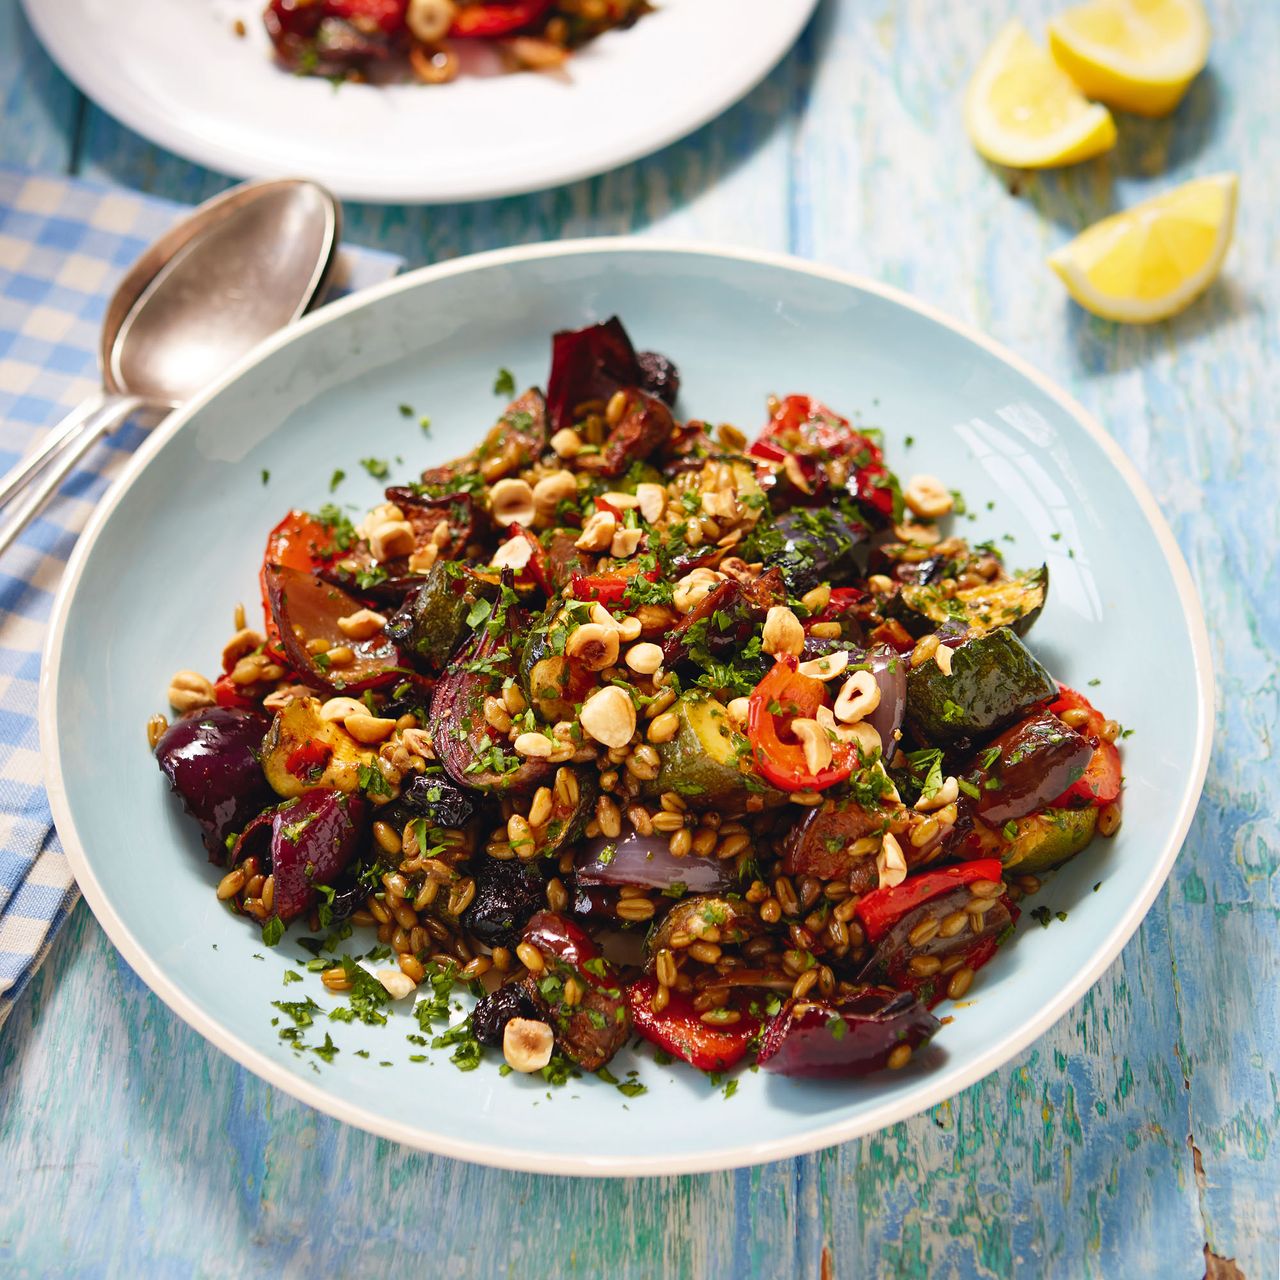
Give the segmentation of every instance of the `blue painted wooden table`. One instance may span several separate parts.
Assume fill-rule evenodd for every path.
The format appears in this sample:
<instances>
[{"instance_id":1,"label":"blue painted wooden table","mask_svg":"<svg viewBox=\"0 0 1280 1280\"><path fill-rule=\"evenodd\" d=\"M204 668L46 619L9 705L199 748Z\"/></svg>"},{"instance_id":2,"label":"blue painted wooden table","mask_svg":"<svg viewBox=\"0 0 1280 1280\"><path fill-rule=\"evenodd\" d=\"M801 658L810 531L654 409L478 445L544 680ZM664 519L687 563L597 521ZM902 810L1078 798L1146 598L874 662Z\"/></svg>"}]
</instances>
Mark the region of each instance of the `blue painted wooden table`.
<instances>
[{"instance_id":1,"label":"blue painted wooden table","mask_svg":"<svg viewBox=\"0 0 1280 1280\"><path fill-rule=\"evenodd\" d=\"M958 109L966 77L991 35L1012 14L1042 25L1049 0L972 0L966 4L828 0L796 50L750 98L684 143L606 177L546 194L454 209L348 208L349 238L398 251L415 264L514 242L639 230L788 250L887 280L987 330L1067 386L1113 431L1161 500L1205 597L1218 675L1217 744L1202 805L1172 878L1140 932L1087 999L1027 1053L951 1102L873 1137L802 1159L722 1175L625 1182L552 1180L490 1171L412 1152L329 1121L246 1074L180 1023L128 971L82 905L0 1036L0 1275L351 1275L807 1277L922 1276L1275 1277L1280 1239L1277 1046L1280 825L1272 748L1278 725L1280 604L1280 328L1272 304L1280 287L1280 6L1273 0L1210 0L1216 36L1211 65L1171 120L1124 120L1116 152L1065 172L1015 178L981 163L965 142ZM1074 309L1042 262L1048 251L1101 214L1188 177L1222 169L1243 173L1241 223L1225 277L1181 319L1146 330L1119 329ZM47 61L11 0L0 0L0 162L86 175L184 200L203 199L229 181L153 148L83 100ZM1145 666L1158 692L1159 654Z\"/></svg>"}]
</instances>

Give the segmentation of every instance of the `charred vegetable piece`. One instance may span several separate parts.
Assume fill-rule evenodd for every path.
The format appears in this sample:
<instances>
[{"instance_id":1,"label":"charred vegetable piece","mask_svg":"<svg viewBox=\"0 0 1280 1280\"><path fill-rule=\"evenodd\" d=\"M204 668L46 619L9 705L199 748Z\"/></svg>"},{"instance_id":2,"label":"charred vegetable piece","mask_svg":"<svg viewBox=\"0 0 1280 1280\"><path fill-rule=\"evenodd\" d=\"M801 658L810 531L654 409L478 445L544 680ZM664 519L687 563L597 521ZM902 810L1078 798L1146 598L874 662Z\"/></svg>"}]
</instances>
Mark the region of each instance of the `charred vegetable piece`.
<instances>
[{"instance_id":1,"label":"charred vegetable piece","mask_svg":"<svg viewBox=\"0 0 1280 1280\"><path fill-rule=\"evenodd\" d=\"M519 672L520 684L528 700L546 723L575 718L575 706L582 701L596 684L594 673L570 661L564 654L565 644L572 626L561 600L552 598L546 610L529 631L520 651Z\"/></svg>"},{"instance_id":2,"label":"charred vegetable piece","mask_svg":"<svg viewBox=\"0 0 1280 1280\"><path fill-rule=\"evenodd\" d=\"M390 683L407 670L402 652L382 632L359 642L350 639L339 626L339 619L355 614L363 607L359 601L341 589L314 576L294 569L265 567L263 571L273 618L290 665L312 686L335 693L356 693ZM311 641L324 641L330 649L350 649L354 654L352 661L340 666L325 653L311 654L306 645Z\"/></svg>"},{"instance_id":3,"label":"charred vegetable piece","mask_svg":"<svg viewBox=\"0 0 1280 1280\"><path fill-rule=\"evenodd\" d=\"M438 496L454 498L458 485L466 478L473 482L484 463L497 459L503 460L496 475L509 474L531 464L543 453L547 440L547 408L542 393L534 388L525 392L510 404L488 433L479 447L470 454L424 471L420 479L424 487Z\"/></svg>"},{"instance_id":4,"label":"charred vegetable piece","mask_svg":"<svg viewBox=\"0 0 1280 1280\"><path fill-rule=\"evenodd\" d=\"M1093 754L1082 776L1053 802L1058 807L1072 808L1090 805L1101 807L1116 802L1119 798L1122 786L1122 768L1118 748L1102 736L1106 720L1084 696L1064 685L1050 709L1056 716L1072 710L1085 712L1088 717L1082 732L1092 747Z\"/></svg>"},{"instance_id":5,"label":"charred vegetable piece","mask_svg":"<svg viewBox=\"0 0 1280 1280\"><path fill-rule=\"evenodd\" d=\"M670 992L666 1007L659 1014L653 1011L651 1000L658 987L656 979L646 976L627 987L627 998L633 1027L640 1036L703 1071L725 1071L737 1064L746 1054L759 1026L759 1018L739 1010L739 1022L726 1026L712 1026L702 1021L689 996L676 990Z\"/></svg>"},{"instance_id":6,"label":"charred vegetable piece","mask_svg":"<svg viewBox=\"0 0 1280 1280\"><path fill-rule=\"evenodd\" d=\"M695 940L702 938L708 929L717 930L721 943L732 946L747 940L761 931L761 924L754 912L740 900L726 897L699 895L685 898L677 902L650 934L646 942L646 955L651 961L661 949L670 947L673 935L684 934Z\"/></svg>"},{"instance_id":7,"label":"charred vegetable piece","mask_svg":"<svg viewBox=\"0 0 1280 1280\"><path fill-rule=\"evenodd\" d=\"M679 727L674 738L658 748L661 761L659 772L651 787L654 794L675 791L694 808L713 808L725 812L741 812L751 794L771 792L751 771L751 748L748 739L734 728L722 703L710 697L700 696L696 692L683 694L670 710L679 717Z\"/></svg>"},{"instance_id":8,"label":"charred vegetable piece","mask_svg":"<svg viewBox=\"0 0 1280 1280\"><path fill-rule=\"evenodd\" d=\"M669 358L657 352L651 351L639 352L637 359L640 372L639 384L641 389L659 398L670 407L674 406L679 393L680 379L677 367Z\"/></svg>"},{"instance_id":9,"label":"charred vegetable piece","mask_svg":"<svg viewBox=\"0 0 1280 1280\"><path fill-rule=\"evenodd\" d=\"M501 3L464 3L458 7L448 32L450 37L492 39L514 34L534 23L551 8L553 0L507 0Z\"/></svg>"},{"instance_id":10,"label":"charred vegetable piece","mask_svg":"<svg viewBox=\"0 0 1280 1280\"><path fill-rule=\"evenodd\" d=\"M748 717L748 734L757 768L767 781L783 791L824 790L848 778L858 760L857 749L853 744L839 740L829 742L830 761L815 770L810 767L805 748L790 727L794 720L812 720L826 701L826 689L822 682L798 673L796 659L789 655L778 655L774 666L750 695Z\"/></svg>"},{"instance_id":11,"label":"charred vegetable piece","mask_svg":"<svg viewBox=\"0 0 1280 1280\"><path fill-rule=\"evenodd\" d=\"M781 543L765 557L765 564L779 568L791 595L800 596L822 583L865 575L870 547L871 527L861 518L830 508L804 508L785 512L776 521L772 530Z\"/></svg>"},{"instance_id":12,"label":"charred vegetable piece","mask_svg":"<svg viewBox=\"0 0 1280 1280\"><path fill-rule=\"evenodd\" d=\"M1047 565L1005 579L958 590L950 597L944 596L940 588L926 583L904 585L896 598L896 613L914 634L922 635L949 621L956 621L978 635L1009 625L1020 637L1026 634L1042 610L1047 596L1049 577Z\"/></svg>"},{"instance_id":13,"label":"charred vegetable piece","mask_svg":"<svg viewBox=\"0 0 1280 1280\"><path fill-rule=\"evenodd\" d=\"M572 1060L587 1070L596 1070L607 1063L627 1039L630 1030L625 996L614 968L600 955L597 947L579 927L565 917L543 910L531 919L525 929L523 941L535 947L544 958L544 971L529 976L556 1036L557 1046Z\"/></svg>"},{"instance_id":14,"label":"charred vegetable piece","mask_svg":"<svg viewBox=\"0 0 1280 1280\"><path fill-rule=\"evenodd\" d=\"M787 603L787 590L780 571L770 568L753 581L744 583L729 577L711 591L672 628L663 644L665 664L669 667L689 657L691 652L708 653L717 658L740 654L745 644L758 633L769 608Z\"/></svg>"},{"instance_id":15,"label":"charred vegetable piece","mask_svg":"<svg viewBox=\"0 0 1280 1280\"><path fill-rule=\"evenodd\" d=\"M978 753L963 773L965 778L977 791L976 812L986 823L998 826L1042 809L1082 776L1094 753L1087 740L1048 712L1027 719L1000 734Z\"/></svg>"},{"instance_id":16,"label":"charred vegetable piece","mask_svg":"<svg viewBox=\"0 0 1280 1280\"><path fill-rule=\"evenodd\" d=\"M572 427L576 420L577 407L593 402L606 403L616 390L641 385L643 373L632 344L620 320L615 316L606 321L577 330L556 332L552 341L552 360L547 389L547 409L554 428Z\"/></svg>"},{"instance_id":17,"label":"charred vegetable piece","mask_svg":"<svg viewBox=\"0 0 1280 1280\"><path fill-rule=\"evenodd\" d=\"M1007 871L1038 874L1060 866L1088 846L1094 835L1097 825L1098 809L1092 806L1080 809L1050 808L1015 822L1011 833L1003 833L1007 842L1000 851Z\"/></svg>"},{"instance_id":18,"label":"charred vegetable piece","mask_svg":"<svg viewBox=\"0 0 1280 1280\"><path fill-rule=\"evenodd\" d=\"M244 831L232 852L233 867L252 854L268 865L274 880L274 914L286 925L321 900L321 887L334 888L365 842L367 803L362 795L320 789L289 801L256 819Z\"/></svg>"},{"instance_id":19,"label":"charred vegetable piece","mask_svg":"<svg viewBox=\"0 0 1280 1280\"><path fill-rule=\"evenodd\" d=\"M499 588L473 574L465 566L452 562L437 562L427 573L421 585L388 622L384 632L388 638L436 671L443 670L468 631L467 618L480 599L495 600Z\"/></svg>"},{"instance_id":20,"label":"charred vegetable piece","mask_svg":"<svg viewBox=\"0 0 1280 1280\"><path fill-rule=\"evenodd\" d=\"M259 578L262 603L269 647L278 655L283 656L268 593L267 569L288 568L304 573L324 571L342 548L335 539L333 528L308 513L296 509L290 511L269 534Z\"/></svg>"},{"instance_id":21,"label":"charred vegetable piece","mask_svg":"<svg viewBox=\"0 0 1280 1280\"><path fill-rule=\"evenodd\" d=\"M910 993L870 985L833 1002L789 1001L766 1026L757 1061L763 1069L780 1074L813 1078L847 1078L861 1076L888 1066L904 1045L913 1051L939 1031L941 1023Z\"/></svg>"},{"instance_id":22,"label":"charred vegetable piece","mask_svg":"<svg viewBox=\"0 0 1280 1280\"><path fill-rule=\"evenodd\" d=\"M238 832L274 798L258 759L270 722L258 711L220 707L191 711L170 725L154 747L157 762L186 809L199 825L211 861L221 866L227 859L226 837Z\"/></svg>"},{"instance_id":23,"label":"charred vegetable piece","mask_svg":"<svg viewBox=\"0 0 1280 1280\"><path fill-rule=\"evenodd\" d=\"M481 532L480 514L471 493L461 492L434 497L423 496L415 489L403 486L393 486L385 491L386 500L400 508L414 532L416 549L421 550L431 543L439 528L448 525L448 539L438 544L440 559L455 559L463 555L465 549Z\"/></svg>"},{"instance_id":24,"label":"charred vegetable piece","mask_svg":"<svg viewBox=\"0 0 1280 1280\"><path fill-rule=\"evenodd\" d=\"M642 391L629 392L631 398L621 419L611 431L598 454L579 454L577 461L580 468L611 478L622 476L633 464L644 460L668 441L674 428L671 413L662 401Z\"/></svg>"},{"instance_id":25,"label":"charred vegetable piece","mask_svg":"<svg viewBox=\"0 0 1280 1280\"><path fill-rule=\"evenodd\" d=\"M523 791L536 787L554 769L546 760L522 759L504 738L488 725L484 712L485 698L500 693L505 680L514 678L516 663L506 643L508 635L519 635L523 620L512 610L505 629L481 626L436 685L430 708L431 733L436 757L454 782L468 789L491 792Z\"/></svg>"},{"instance_id":26,"label":"charred vegetable piece","mask_svg":"<svg viewBox=\"0 0 1280 1280\"><path fill-rule=\"evenodd\" d=\"M481 998L476 1004L471 1016L471 1029L477 1040L491 1047L501 1047L506 1024L513 1018L539 1019L541 1015L540 1007L521 983L514 982L500 987Z\"/></svg>"},{"instance_id":27,"label":"charred vegetable piece","mask_svg":"<svg viewBox=\"0 0 1280 1280\"><path fill-rule=\"evenodd\" d=\"M979 739L1002 728L1055 697L1058 689L1050 674L1009 627L965 640L952 650L950 676L934 661L927 661L910 671L907 681L907 723L917 736L925 742L947 744L966 739Z\"/></svg>"},{"instance_id":28,"label":"charred vegetable piece","mask_svg":"<svg viewBox=\"0 0 1280 1280\"><path fill-rule=\"evenodd\" d=\"M300 4L293 0L270 0L263 15L266 30L282 63L298 73L340 77L350 71L387 60L403 48L406 0L321 0L317 3Z\"/></svg>"},{"instance_id":29,"label":"charred vegetable piece","mask_svg":"<svg viewBox=\"0 0 1280 1280\"><path fill-rule=\"evenodd\" d=\"M860 900L856 912L869 940L875 943L907 914L920 906L961 886L983 881L999 884L1003 873L1002 863L996 858L983 858L959 865L917 874L897 885L876 890Z\"/></svg>"},{"instance_id":30,"label":"charred vegetable piece","mask_svg":"<svg viewBox=\"0 0 1280 1280\"><path fill-rule=\"evenodd\" d=\"M551 535L545 551L544 566L552 593L558 593L571 584L576 577L593 575L597 564L597 558L576 548L574 534L557 531Z\"/></svg>"},{"instance_id":31,"label":"charred vegetable piece","mask_svg":"<svg viewBox=\"0 0 1280 1280\"><path fill-rule=\"evenodd\" d=\"M731 890L739 880L731 860L691 854L680 858L670 854L669 836L659 833L645 836L630 830L615 840L600 836L586 844L577 855L575 869L576 883L580 886L613 886L636 885L677 893L716 893Z\"/></svg>"},{"instance_id":32,"label":"charred vegetable piece","mask_svg":"<svg viewBox=\"0 0 1280 1280\"><path fill-rule=\"evenodd\" d=\"M536 864L517 859L501 860L482 854L474 859L472 864L476 887L475 897L462 915L463 926L489 947L501 946L512 948L518 943L526 922L545 904L545 881Z\"/></svg>"},{"instance_id":33,"label":"charred vegetable piece","mask_svg":"<svg viewBox=\"0 0 1280 1280\"><path fill-rule=\"evenodd\" d=\"M1001 880L979 879L964 885L953 881L951 887L901 915L881 937L859 975L860 981L882 982L901 990L910 990L930 1009L948 995L958 999L967 991L974 973L990 960L1000 945L1012 936L1018 910L1000 891Z\"/></svg>"},{"instance_id":34,"label":"charred vegetable piece","mask_svg":"<svg viewBox=\"0 0 1280 1280\"><path fill-rule=\"evenodd\" d=\"M825 799L821 805L805 810L799 822L789 830L784 839L781 868L784 874L813 876L825 880L840 880L851 885L853 893L865 893L877 885L876 849L854 853L857 842L879 835L887 828L887 813L878 808L868 809L851 795L836 799Z\"/></svg>"},{"instance_id":35,"label":"charred vegetable piece","mask_svg":"<svg viewBox=\"0 0 1280 1280\"><path fill-rule=\"evenodd\" d=\"M551 788L552 806L550 818L542 827L536 830L536 851L538 857L546 857L579 840L594 814L599 791L596 771L590 769L571 769L576 783L576 799L568 799L557 785Z\"/></svg>"},{"instance_id":36,"label":"charred vegetable piece","mask_svg":"<svg viewBox=\"0 0 1280 1280\"><path fill-rule=\"evenodd\" d=\"M374 752L356 742L340 724L321 719L319 700L305 698L292 700L276 714L261 748L261 768L272 789L280 796L295 797L316 789L335 789L350 793L359 789L362 769L373 768Z\"/></svg>"}]
</instances>

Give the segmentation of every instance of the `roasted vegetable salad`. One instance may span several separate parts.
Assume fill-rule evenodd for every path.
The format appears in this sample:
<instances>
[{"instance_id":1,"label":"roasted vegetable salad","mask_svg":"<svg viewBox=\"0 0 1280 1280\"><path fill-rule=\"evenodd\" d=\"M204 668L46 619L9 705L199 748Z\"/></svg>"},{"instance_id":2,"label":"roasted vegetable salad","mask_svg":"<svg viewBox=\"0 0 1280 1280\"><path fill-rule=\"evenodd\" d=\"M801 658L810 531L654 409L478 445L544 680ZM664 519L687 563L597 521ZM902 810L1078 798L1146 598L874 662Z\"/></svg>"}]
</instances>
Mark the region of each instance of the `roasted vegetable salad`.
<instances>
[{"instance_id":1,"label":"roasted vegetable salad","mask_svg":"<svg viewBox=\"0 0 1280 1280\"><path fill-rule=\"evenodd\" d=\"M437 1037L468 1068L492 1048L517 1072L602 1071L631 1036L708 1073L751 1062L769 1071L832 1078L902 1067L941 1027L934 1007L968 994L978 972L1017 931L1020 899L1047 873L1120 825L1120 726L1052 677L1026 640L1049 595L1045 568L1010 573L993 544L971 545L954 529L954 495L928 474L898 483L877 436L804 395L772 400L758 437L677 415L679 372L666 356L636 350L619 320L555 335L547 390L519 394L470 453L394 488L356 522L336 505L288 513L269 534L260 573L262 627L239 616L216 679L181 670L170 683L174 722L156 716L149 727L154 754L221 868L216 894L274 945L306 928L322 984L365 1012L412 997L422 1026L451 1018L453 986L473 984L475 1010ZM373 948L359 960L339 952L360 929Z\"/></svg>"}]
</instances>

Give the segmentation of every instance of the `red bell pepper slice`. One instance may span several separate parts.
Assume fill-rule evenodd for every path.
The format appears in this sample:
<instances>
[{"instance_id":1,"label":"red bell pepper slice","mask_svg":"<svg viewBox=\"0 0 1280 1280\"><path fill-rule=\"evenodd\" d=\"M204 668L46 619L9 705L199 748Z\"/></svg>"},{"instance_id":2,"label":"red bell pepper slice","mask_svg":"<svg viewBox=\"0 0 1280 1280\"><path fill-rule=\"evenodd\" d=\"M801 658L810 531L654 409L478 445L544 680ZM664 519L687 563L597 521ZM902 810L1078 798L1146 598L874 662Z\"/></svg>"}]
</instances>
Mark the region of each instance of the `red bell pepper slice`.
<instances>
[{"instance_id":1,"label":"red bell pepper slice","mask_svg":"<svg viewBox=\"0 0 1280 1280\"><path fill-rule=\"evenodd\" d=\"M626 992L633 1028L643 1038L705 1072L728 1070L743 1058L759 1025L759 1020L743 1012L739 1021L731 1026L712 1026L702 1022L688 995L671 989L667 1006L659 1013L654 1013L650 1002L659 985L654 977L645 977L631 984Z\"/></svg>"},{"instance_id":2,"label":"red bell pepper slice","mask_svg":"<svg viewBox=\"0 0 1280 1280\"><path fill-rule=\"evenodd\" d=\"M633 577L640 576L651 582L656 582L660 576L658 570L651 570L639 575L629 574L598 574L594 575L572 574L569 592L574 600L600 602L607 607L625 601Z\"/></svg>"},{"instance_id":3,"label":"red bell pepper slice","mask_svg":"<svg viewBox=\"0 0 1280 1280\"><path fill-rule=\"evenodd\" d=\"M1051 804L1056 808L1102 807L1116 802L1120 797L1122 786L1122 766L1119 752L1115 744L1104 740L1101 735L1106 719L1085 697L1067 686L1059 685L1059 698L1048 708L1056 716L1070 710L1082 710L1088 713L1088 722L1076 731L1087 738L1094 749L1093 755L1082 776Z\"/></svg>"},{"instance_id":4,"label":"red bell pepper slice","mask_svg":"<svg viewBox=\"0 0 1280 1280\"><path fill-rule=\"evenodd\" d=\"M314 740L308 740L290 752L285 761L285 768L287 772L305 782L317 781L327 767L333 752L327 744Z\"/></svg>"},{"instance_id":5,"label":"red bell pepper slice","mask_svg":"<svg viewBox=\"0 0 1280 1280\"><path fill-rule=\"evenodd\" d=\"M750 695L747 728L757 767L772 784L786 791L824 790L849 777L856 757L856 750L850 743L832 742L832 761L816 774L810 772L803 746L788 727L792 718L813 719L827 697L823 682L798 673L796 657L782 654Z\"/></svg>"},{"instance_id":6,"label":"red bell pepper slice","mask_svg":"<svg viewBox=\"0 0 1280 1280\"><path fill-rule=\"evenodd\" d=\"M449 36L463 38L495 38L512 34L534 23L551 8L553 0L512 0L508 3L471 3L462 5L458 10L449 31Z\"/></svg>"},{"instance_id":7,"label":"red bell pepper slice","mask_svg":"<svg viewBox=\"0 0 1280 1280\"><path fill-rule=\"evenodd\" d=\"M239 709L252 709L258 705L255 700L241 692L239 687L232 682L229 675L224 675L215 682L213 687L215 700L218 706Z\"/></svg>"},{"instance_id":8,"label":"red bell pepper slice","mask_svg":"<svg viewBox=\"0 0 1280 1280\"><path fill-rule=\"evenodd\" d=\"M287 568L309 573L329 563L337 554L331 530L307 513L296 509L290 511L269 534L260 575L260 588L269 648L277 658L283 657L277 642L278 635L269 601L266 568Z\"/></svg>"},{"instance_id":9,"label":"red bell pepper slice","mask_svg":"<svg viewBox=\"0 0 1280 1280\"><path fill-rule=\"evenodd\" d=\"M372 24L385 34L394 35L404 28L409 0L324 0L325 15L360 24Z\"/></svg>"},{"instance_id":10,"label":"red bell pepper slice","mask_svg":"<svg viewBox=\"0 0 1280 1280\"><path fill-rule=\"evenodd\" d=\"M866 598L866 593L857 587L838 587L832 589L828 603L822 610L804 621L804 626L807 632L815 623L824 622L839 621L847 614L862 600Z\"/></svg>"},{"instance_id":11,"label":"red bell pepper slice","mask_svg":"<svg viewBox=\"0 0 1280 1280\"><path fill-rule=\"evenodd\" d=\"M911 876L898 885L874 890L859 901L855 910L869 941L875 942L885 935L903 916L932 899L961 885L980 880L988 880L999 883L1003 876L1003 866L999 858L987 858Z\"/></svg>"}]
</instances>

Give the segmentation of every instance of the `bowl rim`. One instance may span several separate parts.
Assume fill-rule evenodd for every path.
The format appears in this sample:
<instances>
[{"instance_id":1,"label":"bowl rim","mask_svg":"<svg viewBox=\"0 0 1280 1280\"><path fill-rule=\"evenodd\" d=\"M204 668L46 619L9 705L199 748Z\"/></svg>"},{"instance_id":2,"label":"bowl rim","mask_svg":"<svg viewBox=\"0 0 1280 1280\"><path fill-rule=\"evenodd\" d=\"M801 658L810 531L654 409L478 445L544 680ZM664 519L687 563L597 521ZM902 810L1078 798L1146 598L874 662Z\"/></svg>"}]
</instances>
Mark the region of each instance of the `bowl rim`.
<instances>
[{"instance_id":1,"label":"bowl rim","mask_svg":"<svg viewBox=\"0 0 1280 1280\"><path fill-rule=\"evenodd\" d=\"M1069 1012L1109 967L1138 928L1170 874L1198 805L1207 771L1213 731L1214 682L1208 633L1196 586L1170 528L1142 478L1116 442L1080 403L1018 356L974 328L892 286L786 254L680 240L628 236L544 243L482 252L417 269L323 307L263 342L216 382L153 430L92 514L71 555L54 602L42 660L39 695L39 726L47 789L55 824L79 888L106 934L146 985L177 1015L223 1053L293 1097L345 1123L419 1150L512 1171L595 1177L665 1176L720 1171L806 1154L879 1131L958 1094L1009 1061ZM771 267L812 276L893 302L953 331L1020 373L1071 416L1094 439L1131 491L1166 560L1186 619L1195 671L1197 728L1191 769L1170 835L1150 869L1142 892L1131 901L1104 946L1028 1020L955 1071L928 1076L902 1097L877 1103L856 1117L809 1127L800 1133L770 1140L737 1142L706 1151L674 1156L542 1154L439 1135L413 1124L387 1119L311 1083L238 1038L237 1033L208 1014L149 958L101 888L71 815L62 770L57 714L60 657L69 610L89 556L103 528L157 452L213 400L250 370L307 334L377 302L459 274L539 260L618 254L678 255Z\"/></svg>"}]
</instances>

